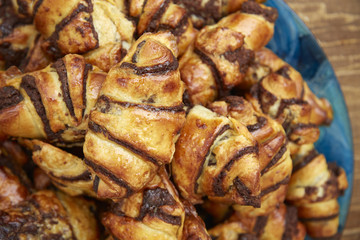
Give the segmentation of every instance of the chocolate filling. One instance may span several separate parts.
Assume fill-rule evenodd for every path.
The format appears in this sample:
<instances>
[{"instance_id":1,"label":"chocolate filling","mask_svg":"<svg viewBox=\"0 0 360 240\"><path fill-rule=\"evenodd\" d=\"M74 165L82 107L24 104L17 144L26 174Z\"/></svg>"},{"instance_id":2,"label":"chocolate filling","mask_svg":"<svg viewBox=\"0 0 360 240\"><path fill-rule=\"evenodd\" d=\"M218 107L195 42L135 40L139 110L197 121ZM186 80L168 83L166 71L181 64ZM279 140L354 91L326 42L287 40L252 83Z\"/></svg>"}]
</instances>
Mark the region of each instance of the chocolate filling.
<instances>
[{"instance_id":1,"label":"chocolate filling","mask_svg":"<svg viewBox=\"0 0 360 240\"><path fill-rule=\"evenodd\" d=\"M290 179L290 176L286 176L284 179L277 183L261 191L260 197L261 197L271 192L275 191L280 188L281 185L285 185L289 183Z\"/></svg>"},{"instance_id":2,"label":"chocolate filling","mask_svg":"<svg viewBox=\"0 0 360 240\"><path fill-rule=\"evenodd\" d=\"M64 101L69 111L71 116L75 118L75 114L73 104L71 98L68 82L67 70L64 62L62 59L58 59L56 62L51 65L51 67L55 68L56 71L59 77L59 81L61 82L61 86L62 94Z\"/></svg>"},{"instance_id":3,"label":"chocolate filling","mask_svg":"<svg viewBox=\"0 0 360 240\"><path fill-rule=\"evenodd\" d=\"M274 8L264 8L254 1L245 1L241 6L241 12L247 13L250 14L254 14L263 16L266 20L272 23L274 23L278 17L278 13L276 9Z\"/></svg>"},{"instance_id":4,"label":"chocolate filling","mask_svg":"<svg viewBox=\"0 0 360 240\"><path fill-rule=\"evenodd\" d=\"M320 154L314 149L310 151L302 160L302 161L294 166L292 172L293 174L297 171L301 169L311 162L314 158L315 158Z\"/></svg>"},{"instance_id":5,"label":"chocolate filling","mask_svg":"<svg viewBox=\"0 0 360 240\"><path fill-rule=\"evenodd\" d=\"M183 103L177 106L169 106L171 107L164 106L156 107L149 105L140 104L127 102L121 102L112 100L109 98L103 95L99 97L99 101L100 103L102 100L106 107L107 106L104 110L103 108L102 111L103 113L107 113L111 108L110 104L116 104L121 106L125 108L135 107L140 108L147 111L156 112L162 111L175 113L178 112L185 112Z\"/></svg>"},{"instance_id":6,"label":"chocolate filling","mask_svg":"<svg viewBox=\"0 0 360 240\"><path fill-rule=\"evenodd\" d=\"M207 55L197 48L195 48L194 51L194 53L198 55L202 62L209 66L216 83L219 96L220 97L226 96L221 75L216 67L215 63L210 59Z\"/></svg>"},{"instance_id":7,"label":"chocolate filling","mask_svg":"<svg viewBox=\"0 0 360 240\"><path fill-rule=\"evenodd\" d=\"M305 218L300 218L301 221L328 221L333 219L339 216L339 213L335 213L337 214L333 214L328 216L321 217Z\"/></svg>"},{"instance_id":8,"label":"chocolate filling","mask_svg":"<svg viewBox=\"0 0 360 240\"><path fill-rule=\"evenodd\" d=\"M228 51L222 54L227 60L233 63L237 62L239 66L239 69L240 73L245 74L249 67L252 63L254 60L255 56L253 51L252 50L242 47L232 51Z\"/></svg>"},{"instance_id":9,"label":"chocolate filling","mask_svg":"<svg viewBox=\"0 0 360 240\"><path fill-rule=\"evenodd\" d=\"M141 67L136 66L136 64L127 62L123 62L120 66L120 68L128 68L133 69L135 74L138 75L143 75L147 74L156 75L163 75L170 71L174 71L178 69L178 62L174 55L172 53L172 60L162 63L151 66Z\"/></svg>"},{"instance_id":10,"label":"chocolate filling","mask_svg":"<svg viewBox=\"0 0 360 240\"><path fill-rule=\"evenodd\" d=\"M167 9L170 3L170 0L165 0L160 6L159 8L152 17L150 22L146 29L145 28L145 32L156 32L158 28L159 22L161 19L161 18ZM146 2L145 5L149 4L153 4L150 2Z\"/></svg>"},{"instance_id":11,"label":"chocolate filling","mask_svg":"<svg viewBox=\"0 0 360 240\"><path fill-rule=\"evenodd\" d=\"M65 181L73 182L76 181L88 181L92 180L92 178L91 173L87 170L82 173L82 174L75 176L71 177L63 176L57 176L51 172L50 171L50 175L54 177L55 178Z\"/></svg>"},{"instance_id":12,"label":"chocolate filling","mask_svg":"<svg viewBox=\"0 0 360 240\"><path fill-rule=\"evenodd\" d=\"M137 63L138 60L137 59L139 53L141 49L146 42L144 39L143 41L138 44L135 52L132 57L132 63Z\"/></svg>"},{"instance_id":13,"label":"chocolate filling","mask_svg":"<svg viewBox=\"0 0 360 240\"><path fill-rule=\"evenodd\" d=\"M226 131L229 129L230 129L230 125L226 124L228 125L225 125L216 133L215 134L210 144L209 143L209 147L208 151L204 157L197 174L197 176L195 180L194 188L194 192L196 193L198 189L198 185L197 181L200 177L202 173L204 166L205 161L207 157L208 157L211 152L211 147L214 143L216 139L220 136Z\"/></svg>"},{"instance_id":14,"label":"chocolate filling","mask_svg":"<svg viewBox=\"0 0 360 240\"><path fill-rule=\"evenodd\" d=\"M267 119L264 117L260 117L256 116L257 120L257 123L256 123L252 125L248 125L247 128L250 131L248 132L253 132L258 130L265 126L267 123Z\"/></svg>"},{"instance_id":15,"label":"chocolate filling","mask_svg":"<svg viewBox=\"0 0 360 240\"><path fill-rule=\"evenodd\" d=\"M147 215L158 218L165 222L169 223L173 225L181 225L181 216L173 216L163 211L160 207L167 205L174 206L176 202L169 192L165 189L159 188L151 189L145 190L143 196L143 200L139 215L136 219L140 221Z\"/></svg>"},{"instance_id":16,"label":"chocolate filling","mask_svg":"<svg viewBox=\"0 0 360 240\"><path fill-rule=\"evenodd\" d=\"M284 144L272 159L267 165L261 172L261 176L262 175L269 171L271 167L275 165L281 158L285 153L287 149L286 145L288 144Z\"/></svg>"},{"instance_id":17,"label":"chocolate filling","mask_svg":"<svg viewBox=\"0 0 360 240\"><path fill-rule=\"evenodd\" d=\"M87 92L87 85L89 70L90 72L93 68L94 67L90 64L86 63L85 66L83 77L83 79L82 84L83 82L82 97L83 102L82 117L84 118L85 111L87 106L86 94Z\"/></svg>"},{"instance_id":18,"label":"chocolate filling","mask_svg":"<svg viewBox=\"0 0 360 240\"><path fill-rule=\"evenodd\" d=\"M285 218L285 228L284 232L282 236L282 240L288 240L293 239L293 236L296 236L298 232L297 226L298 222L297 215L297 208L293 206L287 206Z\"/></svg>"},{"instance_id":19,"label":"chocolate filling","mask_svg":"<svg viewBox=\"0 0 360 240\"><path fill-rule=\"evenodd\" d=\"M133 145L130 143L123 140L118 139L109 133L107 129L99 125L92 121L90 121L88 126L91 131L98 133L102 133L106 138L115 143L122 146L141 157L146 160L158 166L160 165L157 160L157 159L153 157L139 149L138 149Z\"/></svg>"},{"instance_id":20,"label":"chocolate filling","mask_svg":"<svg viewBox=\"0 0 360 240\"><path fill-rule=\"evenodd\" d=\"M20 87L24 89L31 100L37 113L42 121L43 122L44 130L47 136L50 140L60 139L60 136L56 133L54 133L51 129L49 120L47 117L45 108L42 101L41 96L37 88L35 80L35 77L34 77L30 75L25 75L22 79L20 86Z\"/></svg>"},{"instance_id":21,"label":"chocolate filling","mask_svg":"<svg viewBox=\"0 0 360 240\"><path fill-rule=\"evenodd\" d=\"M12 86L7 86L0 89L0 111L2 110L16 105L22 101L23 101L23 97L20 93L20 91L16 89Z\"/></svg>"},{"instance_id":22,"label":"chocolate filling","mask_svg":"<svg viewBox=\"0 0 360 240\"><path fill-rule=\"evenodd\" d=\"M291 79L289 75L289 66L283 66L283 67L276 71L275 73L280 75L288 79Z\"/></svg>"},{"instance_id":23,"label":"chocolate filling","mask_svg":"<svg viewBox=\"0 0 360 240\"><path fill-rule=\"evenodd\" d=\"M253 232L256 233L256 236L259 237L263 234L265 227L267 223L268 219L269 216L258 216L256 220L255 225L253 229Z\"/></svg>"},{"instance_id":24,"label":"chocolate filling","mask_svg":"<svg viewBox=\"0 0 360 240\"><path fill-rule=\"evenodd\" d=\"M123 197L127 197L130 196L134 192L130 186L123 180L119 178L112 173L107 169L102 166L95 163L85 158L84 160L85 164L92 168L95 172L101 174L105 176L114 182L121 187L125 188L126 190L126 195Z\"/></svg>"},{"instance_id":25,"label":"chocolate filling","mask_svg":"<svg viewBox=\"0 0 360 240\"><path fill-rule=\"evenodd\" d=\"M59 34L66 26L68 24L79 14L82 12L86 12L91 13L93 10L92 1L90 0L86 0L88 6L86 6L80 3L73 11L70 15L66 16L62 21L55 26L55 30L52 34L48 39L48 42L49 40L51 46L47 49L47 52L57 58L60 58L63 54L59 48L57 42L59 38ZM91 15L90 18L86 20L90 23L94 37L97 41L96 47L94 48L98 47L99 42L97 38L97 34L94 28L92 20L92 19Z\"/></svg>"},{"instance_id":26,"label":"chocolate filling","mask_svg":"<svg viewBox=\"0 0 360 240\"><path fill-rule=\"evenodd\" d=\"M251 196L252 192L251 191L239 178L240 177L236 177L233 182L237 191L242 198L243 198L245 205L247 205L252 206L256 208L260 208L261 204L260 196Z\"/></svg>"},{"instance_id":27,"label":"chocolate filling","mask_svg":"<svg viewBox=\"0 0 360 240\"><path fill-rule=\"evenodd\" d=\"M291 105L303 105L308 104L307 102L301 99L291 98L293 99L281 99L280 105L277 112L276 117L277 118L282 114L285 109Z\"/></svg>"},{"instance_id":28,"label":"chocolate filling","mask_svg":"<svg viewBox=\"0 0 360 240\"><path fill-rule=\"evenodd\" d=\"M96 175L93 182L93 190L97 195L99 185L99 181L100 181L99 177Z\"/></svg>"}]
</instances>

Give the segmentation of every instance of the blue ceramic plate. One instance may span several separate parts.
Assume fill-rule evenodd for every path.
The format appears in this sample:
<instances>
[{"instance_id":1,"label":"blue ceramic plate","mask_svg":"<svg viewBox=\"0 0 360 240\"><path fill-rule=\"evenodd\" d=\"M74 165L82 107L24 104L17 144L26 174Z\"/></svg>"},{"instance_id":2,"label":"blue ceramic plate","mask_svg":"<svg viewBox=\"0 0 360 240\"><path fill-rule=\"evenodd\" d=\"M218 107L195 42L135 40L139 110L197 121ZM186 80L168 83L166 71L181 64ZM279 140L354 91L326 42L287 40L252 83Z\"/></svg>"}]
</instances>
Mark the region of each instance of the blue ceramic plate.
<instances>
[{"instance_id":1,"label":"blue ceramic plate","mask_svg":"<svg viewBox=\"0 0 360 240\"><path fill-rule=\"evenodd\" d=\"M268 45L275 53L299 71L314 93L319 97L326 97L330 102L334 111L334 119L329 127L321 127L321 132L319 140L315 145L317 150L325 155L328 162L335 162L345 170L349 184L348 188L343 196L339 198L340 210L340 218L339 231L343 230L350 204L353 174L353 147L351 127L346 106L341 89L333 70L323 51L310 31L294 12L285 4L283 0L268 0L266 5L277 8L280 16L276 22L274 36Z\"/></svg>"}]
</instances>

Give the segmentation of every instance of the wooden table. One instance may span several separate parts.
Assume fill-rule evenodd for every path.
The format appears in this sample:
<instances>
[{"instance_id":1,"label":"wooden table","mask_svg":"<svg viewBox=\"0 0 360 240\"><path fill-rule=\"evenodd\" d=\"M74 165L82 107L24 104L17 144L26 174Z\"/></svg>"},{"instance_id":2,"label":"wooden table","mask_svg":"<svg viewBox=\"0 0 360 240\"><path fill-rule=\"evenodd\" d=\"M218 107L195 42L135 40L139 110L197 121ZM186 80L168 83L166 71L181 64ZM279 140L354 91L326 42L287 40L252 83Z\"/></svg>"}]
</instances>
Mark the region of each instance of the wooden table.
<instances>
[{"instance_id":1,"label":"wooden table","mask_svg":"<svg viewBox=\"0 0 360 240\"><path fill-rule=\"evenodd\" d=\"M348 107L353 133L355 155L354 184L350 209L342 239L345 240L360 240L360 0L285 0L290 6L295 11L311 30L317 38L328 57L334 69L340 83Z\"/></svg>"}]
</instances>

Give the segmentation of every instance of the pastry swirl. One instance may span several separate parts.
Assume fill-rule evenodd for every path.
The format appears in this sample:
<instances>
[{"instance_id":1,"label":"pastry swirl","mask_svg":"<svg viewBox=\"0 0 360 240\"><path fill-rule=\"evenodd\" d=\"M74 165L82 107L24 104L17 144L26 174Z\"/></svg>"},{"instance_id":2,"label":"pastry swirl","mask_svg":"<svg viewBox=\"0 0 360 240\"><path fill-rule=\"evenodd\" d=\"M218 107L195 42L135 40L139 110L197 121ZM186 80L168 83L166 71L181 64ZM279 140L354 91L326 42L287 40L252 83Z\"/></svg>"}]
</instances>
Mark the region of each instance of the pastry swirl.
<instances>
[{"instance_id":1,"label":"pastry swirl","mask_svg":"<svg viewBox=\"0 0 360 240\"><path fill-rule=\"evenodd\" d=\"M199 104L205 105L220 97L225 97L233 87L241 83L249 66L255 57L253 52L263 47L269 41L273 34L274 24L257 13L253 12L248 13L239 11L224 18L214 25L204 27L197 36L194 42L194 46L189 48L180 60L180 67L181 77L186 85L190 103L194 105ZM256 2L252 2L262 9L267 7L258 5Z\"/></svg>"},{"instance_id":2,"label":"pastry swirl","mask_svg":"<svg viewBox=\"0 0 360 240\"><path fill-rule=\"evenodd\" d=\"M234 96L228 96L222 101L216 101L209 105L209 108L221 115L233 118L246 127L257 142L259 149L259 157L261 176L260 180L261 192L261 208L255 209L249 206L242 206L234 205L235 210L242 213L245 217L269 214L277 205L285 200L287 185L290 180L292 169L292 161L290 157L290 152L285 132L280 124L266 115L254 109L252 105L243 98Z\"/></svg>"},{"instance_id":3,"label":"pastry swirl","mask_svg":"<svg viewBox=\"0 0 360 240\"><path fill-rule=\"evenodd\" d=\"M259 207L260 203L259 192L260 194L260 173L258 155L258 147L255 141L245 127L232 119L218 116L213 112L201 106L196 106L190 110L187 116L185 125L181 131L181 135L176 145L176 150L172 164L172 168L173 180L184 198L195 204L202 202L202 197L206 196L212 200L230 203L234 203Z\"/></svg>"}]
</instances>

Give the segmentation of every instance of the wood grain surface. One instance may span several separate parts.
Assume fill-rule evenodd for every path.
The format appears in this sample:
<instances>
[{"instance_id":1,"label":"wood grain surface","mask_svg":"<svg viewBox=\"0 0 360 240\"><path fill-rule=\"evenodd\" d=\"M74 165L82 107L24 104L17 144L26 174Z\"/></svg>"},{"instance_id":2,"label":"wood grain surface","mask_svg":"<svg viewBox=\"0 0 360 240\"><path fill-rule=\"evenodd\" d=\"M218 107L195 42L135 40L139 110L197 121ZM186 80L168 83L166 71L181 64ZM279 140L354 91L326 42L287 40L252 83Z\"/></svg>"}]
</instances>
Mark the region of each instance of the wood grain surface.
<instances>
[{"instance_id":1,"label":"wood grain surface","mask_svg":"<svg viewBox=\"0 0 360 240\"><path fill-rule=\"evenodd\" d=\"M315 35L328 57L334 69L340 83L345 98L349 113L351 122L354 145L354 159L355 163L354 176L354 184L350 209L345 229L342 238L344 240L360 240L360 0L285 0L290 6L300 17Z\"/></svg>"}]
</instances>

